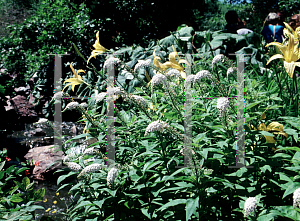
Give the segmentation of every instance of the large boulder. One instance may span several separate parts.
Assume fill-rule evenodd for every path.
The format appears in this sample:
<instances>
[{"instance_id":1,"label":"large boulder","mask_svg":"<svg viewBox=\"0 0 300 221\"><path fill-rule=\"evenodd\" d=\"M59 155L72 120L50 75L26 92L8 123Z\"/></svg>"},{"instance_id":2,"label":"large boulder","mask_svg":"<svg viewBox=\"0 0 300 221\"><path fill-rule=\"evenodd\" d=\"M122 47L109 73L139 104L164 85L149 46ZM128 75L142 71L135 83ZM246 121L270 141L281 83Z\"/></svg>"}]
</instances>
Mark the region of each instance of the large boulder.
<instances>
[{"instance_id":1,"label":"large boulder","mask_svg":"<svg viewBox=\"0 0 300 221\"><path fill-rule=\"evenodd\" d=\"M46 146L36 147L29 150L29 152L23 157L26 159L30 162L33 162L34 166L35 166L33 170L31 178L39 180L48 180L55 179L53 176L53 172L58 169L62 168L62 160L63 152L61 151L57 151L57 149L55 149L53 145L50 145Z\"/></svg>"}]
</instances>

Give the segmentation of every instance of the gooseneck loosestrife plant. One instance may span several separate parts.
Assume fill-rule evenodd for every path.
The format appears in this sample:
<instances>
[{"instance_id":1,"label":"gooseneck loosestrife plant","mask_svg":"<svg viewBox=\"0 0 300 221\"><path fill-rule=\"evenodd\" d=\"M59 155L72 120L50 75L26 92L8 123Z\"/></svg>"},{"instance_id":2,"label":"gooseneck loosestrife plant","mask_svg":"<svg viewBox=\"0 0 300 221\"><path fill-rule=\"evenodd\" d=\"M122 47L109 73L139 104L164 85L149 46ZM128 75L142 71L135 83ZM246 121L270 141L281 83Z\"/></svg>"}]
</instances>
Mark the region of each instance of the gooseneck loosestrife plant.
<instances>
[{"instance_id":1,"label":"gooseneck loosestrife plant","mask_svg":"<svg viewBox=\"0 0 300 221\"><path fill-rule=\"evenodd\" d=\"M267 164L278 164L282 159L274 150L284 151L284 144L288 146L297 140L296 132L281 120L273 121L278 114L273 106L279 98L267 97L261 92L257 82L251 81L248 74L245 80L246 95L245 122L250 127L245 127L245 166L254 165L254 169L244 167L235 169L227 168L236 164L237 127L236 86L237 82L235 75L238 71L232 62L223 55L211 51L212 57L203 63L201 59L193 62L179 57L175 44L169 46L167 53L162 53L160 46L153 47L150 56L137 59L133 62L125 63L124 57L108 56L103 64L103 70L98 71L92 63L96 59L114 51L105 49L99 42L99 32L97 32L93 51L86 64L91 65L104 86L108 85L108 69L114 66L115 76L113 88L114 94L110 96L99 83L81 79L71 66L72 72L77 74L71 81L72 91L80 92L85 89L92 95L84 106L73 100L65 106L64 111L79 111L83 116L81 120L86 125L84 133L77 136L68 142L86 137L82 151L65 151L64 162L69 172L59 178L60 189L70 186L70 191L79 198L70 205L65 213L65 220L241 220L266 220L267 215L274 218L288 210L287 208L275 209L269 201L261 200L266 196L273 197L282 194L275 185L283 187L280 182L265 182L265 175L269 181L280 174L280 168L272 168ZM114 103L114 134L106 134L110 126L106 114L111 98ZM190 85L192 116L190 125L184 125L188 115L185 110L187 104L185 91ZM115 159L108 155L108 135L113 140ZM191 127L191 145L187 145L188 140L186 127ZM129 91L127 85L137 80L133 91ZM71 175L76 181L69 183L64 180ZM295 192L294 205L298 205L298 199ZM127 74L131 77L122 81L122 76ZM293 202L283 201L291 206ZM187 69L191 69L191 74L187 74ZM55 100L62 94L57 94ZM286 161L284 166L290 165Z\"/></svg>"}]
</instances>

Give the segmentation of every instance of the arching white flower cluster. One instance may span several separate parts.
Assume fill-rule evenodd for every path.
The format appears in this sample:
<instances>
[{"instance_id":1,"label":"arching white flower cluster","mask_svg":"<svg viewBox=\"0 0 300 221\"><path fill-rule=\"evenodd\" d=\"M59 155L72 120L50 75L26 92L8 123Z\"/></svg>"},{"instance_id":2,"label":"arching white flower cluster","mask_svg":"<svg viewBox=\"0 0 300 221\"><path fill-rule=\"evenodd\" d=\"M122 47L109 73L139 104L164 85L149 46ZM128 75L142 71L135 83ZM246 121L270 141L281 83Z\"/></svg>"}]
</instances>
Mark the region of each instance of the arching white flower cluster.
<instances>
[{"instance_id":1,"label":"arching white flower cluster","mask_svg":"<svg viewBox=\"0 0 300 221\"><path fill-rule=\"evenodd\" d=\"M293 194L293 206L294 208L299 207L300 207L300 188L299 188L295 190Z\"/></svg>"},{"instance_id":2,"label":"arching white flower cluster","mask_svg":"<svg viewBox=\"0 0 300 221\"><path fill-rule=\"evenodd\" d=\"M179 71L176 69L170 69L166 74L166 76L170 77L174 77L173 76L177 78L180 76L181 76L180 71Z\"/></svg>"},{"instance_id":3,"label":"arching white flower cluster","mask_svg":"<svg viewBox=\"0 0 300 221\"><path fill-rule=\"evenodd\" d=\"M224 62L225 58L224 60L225 56L222 54L218 54L220 55L216 55L213 59L212 62L212 66L213 66L219 62L222 61L220 62Z\"/></svg>"},{"instance_id":4,"label":"arching white flower cluster","mask_svg":"<svg viewBox=\"0 0 300 221\"><path fill-rule=\"evenodd\" d=\"M102 168L102 165L97 163L93 163L95 164L92 164L84 168L78 176L79 177L92 173L98 171Z\"/></svg>"},{"instance_id":5,"label":"arching white flower cluster","mask_svg":"<svg viewBox=\"0 0 300 221\"><path fill-rule=\"evenodd\" d=\"M116 64L120 63L120 59L113 57L109 57L104 63L104 69L110 67L108 66Z\"/></svg>"},{"instance_id":6,"label":"arching white flower cluster","mask_svg":"<svg viewBox=\"0 0 300 221\"><path fill-rule=\"evenodd\" d=\"M245 214L244 213L245 217L248 217L249 216L251 212L253 212L256 206L257 202L255 198L256 197L249 197L245 202L244 206Z\"/></svg>"},{"instance_id":7,"label":"arching white flower cluster","mask_svg":"<svg viewBox=\"0 0 300 221\"><path fill-rule=\"evenodd\" d=\"M69 162L67 163L66 163L69 168L74 171L78 171L81 170L81 166L78 164L74 162Z\"/></svg>"},{"instance_id":8,"label":"arching white flower cluster","mask_svg":"<svg viewBox=\"0 0 300 221\"><path fill-rule=\"evenodd\" d=\"M148 60L138 60L138 63L135 65L134 70L135 71L141 68L150 66L151 62L151 59L146 59Z\"/></svg>"},{"instance_id":9,"label":"arching white flower cluster","mask_svg":"<svg viewBox=\"0 0 300 221\"><path fill-rule=\"evenodd\" d=\"M71 103L67 104L66 108L63 110L69 110L76 109L79 105L79 103L77 102L69 102Z\"/></svg>"},{"instance_id":10,"label":"arching white flower cluster","mask_svg":"<svg viewBox=\"0 0 300 221\"><path fill-rule=\"evenodd\" d=\"M217 101L217 108L222 112L224 112L229 105L229 101L227 97L220 97L222 98L218 98Z\"/></svg>"},{"instance_id":11,"label":"arching white flower cluster","mask_svg":"<svg viewBox=\"0 0 300 221\"><path fill-rule=\"evenodd\" d=\"M113 185L116 178L118 174L118 170L114 167L113 168L112 167L108 173L107 178L107 184L109 188L110 186L110 189Z\"/></svg>"},{"instance_id":12,"label":"arching white flower cluster","mask_svg":"<svg viewBox=\"0 0 300 221\"><path fill-rule=\"evenodd\" d=\"M229 75L233 74L235 70L236 72L237 70L237 68L235 67L230 67L229 69L228 67L227 73L227 77L229 77Z\"/></svg>"},{"instance_id":13,"label":"arching white flower cluster","mask_svg":"<svg viewBox=\"0 0 300 221\"><path fill-rule=\"evenodd\" d=\"M163 132L164 130L164 129L168 127L168 124L162 121L156 120L158 121L155 121L149 124L146 129L145 136L152 132L157 132L155 131Z\"/></svg>"},{"instance_id":14,"label":"arching white flower cluster","mask_svg":"<svg viewBox=\"0 0 300 221\"><path fill-rule=\"evenodd\" d=\"M205 70L201 70L203 71L200 71L196 74L194 78L194 82L198 82L203 78L213 79L212 78L212 76L209 71Z\"/></svg>"},{"instance_id":15,"label":"arching white flower cluster","mask_svg":"<svg viewBox=\"0 0 300 221\"><path fill-rule=\"evenodd\" d=\"M136 102L141 106L143 107L147 106L147 104L144 98L140 96L136 95L131 95L132 99Z\"/></svg>"}]
</instances>

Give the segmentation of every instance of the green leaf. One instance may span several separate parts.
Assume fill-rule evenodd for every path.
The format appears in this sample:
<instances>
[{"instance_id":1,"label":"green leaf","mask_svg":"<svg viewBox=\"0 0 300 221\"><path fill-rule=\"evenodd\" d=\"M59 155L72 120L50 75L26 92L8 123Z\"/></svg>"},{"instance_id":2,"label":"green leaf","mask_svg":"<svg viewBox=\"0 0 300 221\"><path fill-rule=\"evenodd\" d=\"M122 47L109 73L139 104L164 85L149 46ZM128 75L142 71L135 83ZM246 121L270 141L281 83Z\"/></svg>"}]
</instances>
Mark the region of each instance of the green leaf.
<instances>
[{"instance_id":1,"label":"green leaf","mask_svg":"<svg viewBox=\"0 0 300 221\"><path fill-rule=\"evenodd\" d=\"M34 194L34 198L36 201L40 201L44 199L43 198L45 195L45 190L43 187L42 189L38 189Z\"/></svg>"},{"instance_id":2,"label":"green leaf","mask_svg":"<svg viewBox=\"0 0 300 221\"><path fill-rule=\"evenodd\" d=\"M288 186L288 187L285 192L282 198L283 199L288 195L292 193L297 189L300 187L300 183L298 182L289 182L285 184L289 185Z\"/></svg>"},{"instance_id":3,"label":"green leaf","mask_svg":"<svg viewBox=\"0 0 300 221\"><path fill-rule=\"evenodd\" d=\"M18 203L23 201L23 199L19 196L15 194L13 195L12 196L10 199L11 202L15 202Z\"/></svg>"},{"instance_id":4,"label":"green leaf","mask_svg":"<svg viewBox=\"0 0 300 221\"><path fill-rule=\"evenodd\" d=\"M30 183L30 179L28 177L24 177L22 180L22 186L25 190L26 188Z\"/></svg>"},{"instance_id":5,"label":"green leaf","mask_svg":"<svg viewBox=\"0 0 300 221\"><path fill-rule=\"evenodd\" d=\"M21 168L17 171L15 173L16 175L23 172L24 171L30 168L24 167L23 167Z\"/></svg>"},{"instance_id":6,"label":"green leaf","mask_svg":"<svg viewBox=\"0 0 300 221\"><path fill-rule=\"evenodd\" d=\"M0 165L0 170L2 170L5 164L5 161L3 161Z\"/></svg>"},{"instance_id":7,"label":"green leaf","mask_svg":"<svg viewBox=\"0 0 300 221\"><path fill-rule=\"evenodd\" d=\"M144 165L143 172L144 173L148 170L149 170L153 167L154 167L159 164L163 163L163 161L158 161L154 162L148 162Z\"/></svg>"},{"instance_id":8,"label":"green leaf","mask_svg":"<svg viewBox=\"0 0 300 221\"><path fill-rule=\"evenodd\" d=\"M58 185L67 178L75 174L77 174L77 172L72 171L70 172L69 173L65 175L61 175L57 180L57 185Z\"/></svg>"},{"instance_id":9,"label":"green leaf","mask_svg":"<svg viewBox=\"0 0 300 221\"><path fill-rule=\"evenodd\" d=\"M259 133L265 136L275 137L274 136L273 134L266 131L259 131Z\"/></svg>"},{"instance_id":10,"label":"green leaf","mask_svg":"<svg viewBox=\"0 0 300 221\"><path fill-rule=\"evenodd\" d=\"M199 203L199 196L195 199L187 199L186 204L186 220L188 221L191 217L193 213L195 213L198 207Z\"/></svg>"},{"instance_id":11,"label":"green leaf","mask_svg":"<svg viewBox=\"0 0 300 221\"><path fill-rule=\"evenodd\" d=\"M176 200L172 200L159 208L158 211L161 211L173 206L176 206L180 204L185 204L187 200L185 199L174 199Z\"/></svg>"},{"instance_id":12,"label":"green leaf","mask_svg":"<svg viewBox=\"0 0 300 221\"><path fill-rule=\"evenodd\" d=\"M272 170L270 166L268 165L264 165L266 166L260 167L260 169L264 174L267 169L269 171L272 172Z\"/></svg>"},{"instance_id":13,"label":"green leaf","mask_svg":"<svg viewBox=\"0 0 300 221\"><path fill-rule=\"evenodd\" d=\"M95 204L89 201L82 201L73 209L77 209L81 207L93 206Z\"/></svg>"}]
</instances>

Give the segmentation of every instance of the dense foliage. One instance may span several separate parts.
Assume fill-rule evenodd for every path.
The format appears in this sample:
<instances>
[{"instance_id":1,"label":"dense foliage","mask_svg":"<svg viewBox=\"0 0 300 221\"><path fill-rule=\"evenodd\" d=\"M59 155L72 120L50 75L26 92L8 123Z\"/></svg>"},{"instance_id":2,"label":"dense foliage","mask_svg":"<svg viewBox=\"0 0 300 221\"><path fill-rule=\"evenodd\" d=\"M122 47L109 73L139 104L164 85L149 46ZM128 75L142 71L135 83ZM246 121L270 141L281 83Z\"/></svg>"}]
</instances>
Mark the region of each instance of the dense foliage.
<instances>
[{"instance_id":1,"label":"dense foliage","mask_svg":"<svg viewBox=\"0 0 300 221\"><path fill-rule=\"evenodd\" d=\"M107 58L100 72L95 71L95 76L100 76L104 86L100 87L88 77L82 77L83 81L73 80L74 84L81 84L77 94L92 96L86 104L74 101L64 106L67 111L74 109L80 112L86 125L86 133L73 138L73 142L85 136L87 140L97 139L83 149L81 145L67 150L64 162L71 171L58 179L58 184L62 184L61 189L72 186L70 192L81 197L64 214L66 220L92 219L125 220L242 220L244 215L252 220L273 220L279 217L288 217L294 220L299 219L299 214L293 207L292 193L299 187L297 169L298 163L299 148L295 147L299 141L299 119L297 111L299 104L295 106L295 98L288 99L295 91L289 86L294 84L280 63L272 63L277 68L266 69L265 64L269 58L260 45L254 46L249 45L255 34L244 36L205 32L196 32L195 43L198 52L190 57L180 56L179 63L185 63L185 70L176 60L176 51L191 52L193 29L189 27L182 27L179 31L146 48L126 48L111 52L118 57ZM234 43L241 46L240 53L253 52L246 60L245 75L245 165L253 168L227 168L235 165L237 140L236 135L238 109L234 97L238 92L236 63L221 55ZM114 144L115 158L107 160L110 142L105 136L111 125L105 112L109 111L111 99L115 100ZM188 149L182 135L186 132L185 123L187 115L192 108L191 131L191 149ZM115 85L108 84L109 65L115 66ZM249 205L248 197L255 202L254 207L244 212L244 205ZM184 155L191 155L190 167L184 167ZM192 98L191 109L187 109L186 96L188 92ZM78 179L73 183L65 183L65 179L71 176ZM114 85L114 97L105 91ZM182 78L184 70L192 75ZM77 70L77 80L81 70ZM187 89L191 83L192 91ZM140 84L131 84L136 80ZM193 66L191 70L187 62Z\"/></svg>"},{"instance_id":2,"label":"dense foliage","mask_svg":"<svg viewBox=\"0 0 300 221\"><path fill-rule=\"evenodd\" d=\"M11 79L6 75L1 75L1 96L13 93L13 88L25 84L30 77L34 79L34 94L38 101L43 96L51 98L53 94L53 70L54 62L47 54L73 54L64 60L63 78L65 90L54 95L55 102L61 102L66 113L77 110L82 116L81 120L86 126L84 132L68 141L73 143L67 148L65 143L62 149L65 153L64 164L68 167L59 171L64 173L58 178L59 191L68 187L75 198L72 204L62 213L64 220L252 220L266 221L277 220L284 217L288 220L299 220L300 195L295 192L300 187L299 178L299 100L297 71L286 70L287 65L279 60L269 60L272 55L280 53L271 46L266 50L259 34L255 33L241 36L222 32L224 25L224 15L229 8L221 6L214 1L194 1L184 9L176 5L145 1L72 1L68 0L52 1L41 1L34 14L22 24L9 26L10 36L1 40L1 68L6 68L8 73L17 73L17 78ZM35 218L34 210L39 208L32 203L41 199L44 193L40 189L37 194L31 189L33 184L20 174L27 168L4 167L5 152L1 152L1 161L1 219L30 220ZM245 54L244 91L245 165L253 167L227 168L236 165L237 119L240 108L236 104L240 79L238 75L236 58L232 53ZM248 24L251 29L259 33L259 29L266 14L259 2L252 1L254 5L236 6L238 13ZM284 45L279 46L282 52L298 54L298 42L289 52ZM48 103L44 110L45 116L52 117L53 106ZM72 100L72 94L90 98L79 104L80 100ZM106 112L114 110L114 128ZM281 9L292 10L290 3L281 4ZM194 22L195 28L180 24ZM288 56L284 60L291 58L296 62L298 57ZM186 124L189 112L191 118L187 128ZM190 140L185 138L187 130L190 132ZM92 51L101 55L89 57ZM107 78L114 69L114 78ZM114 96L106 92L113 88ZM107 153L114 153L114 160ZM189 154L191 161L184 161ZM84 143L79 142L82 137L86 139ZM62 95L70 98L61 100ZM16 181L9 186L13 177ZM205 10L191 10L197 7ZM107 136L108 130L114 136ZM186 16L192 11L194 16ZM100 39L95 38L96 31ZM183 20L188 17L192 20Z\"/></svg>"}]
</instances>

